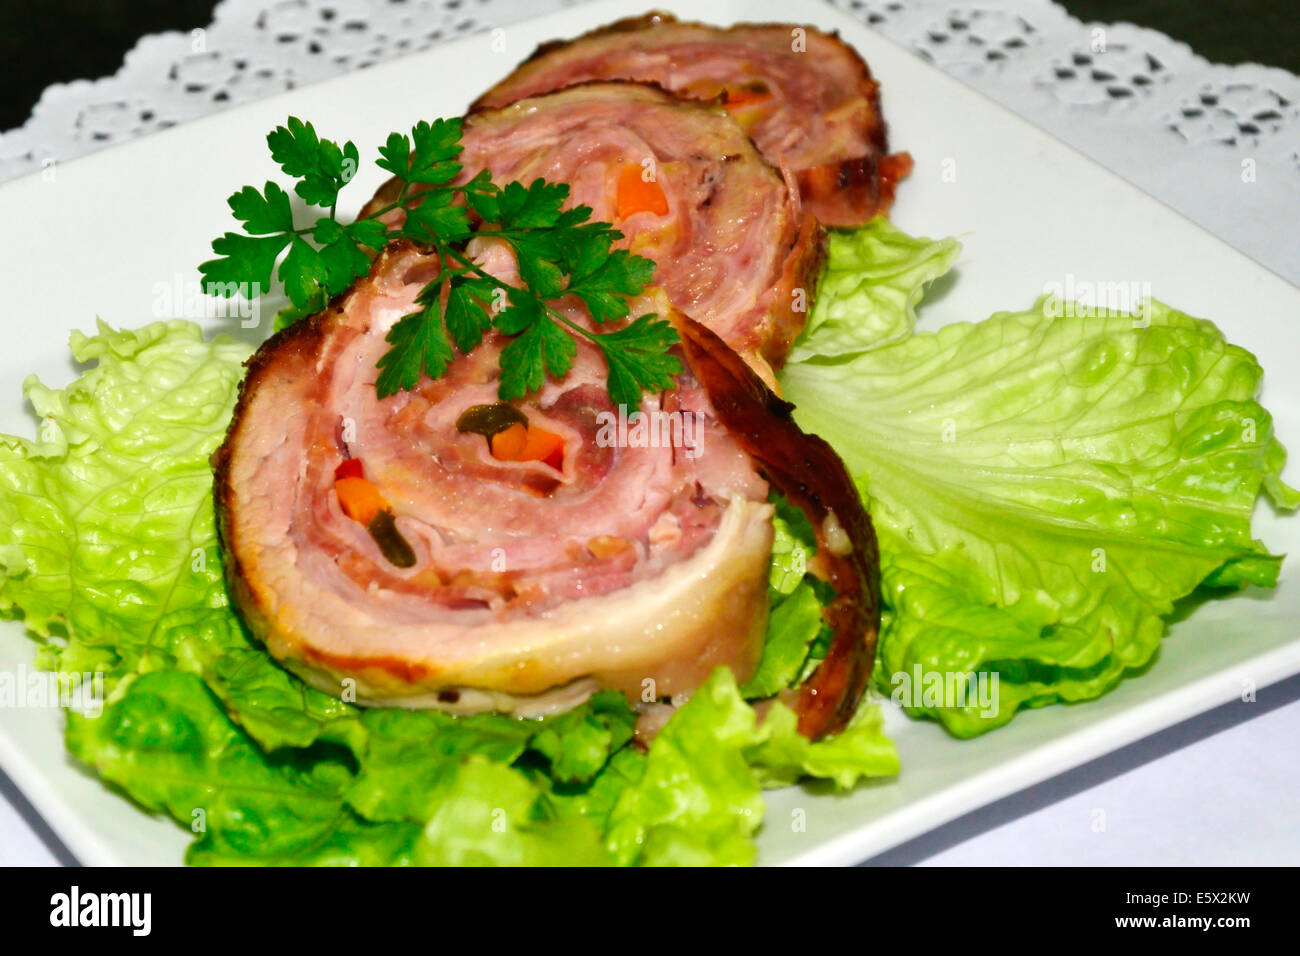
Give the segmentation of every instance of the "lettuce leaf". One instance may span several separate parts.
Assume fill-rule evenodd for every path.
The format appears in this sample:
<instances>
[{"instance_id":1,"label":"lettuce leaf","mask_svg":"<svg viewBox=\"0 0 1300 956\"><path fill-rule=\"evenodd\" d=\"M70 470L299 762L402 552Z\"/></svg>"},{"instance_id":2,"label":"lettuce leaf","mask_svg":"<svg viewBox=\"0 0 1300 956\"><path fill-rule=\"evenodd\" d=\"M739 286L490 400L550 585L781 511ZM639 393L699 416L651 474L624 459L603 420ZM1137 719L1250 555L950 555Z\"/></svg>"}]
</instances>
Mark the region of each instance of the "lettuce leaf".
<instances>
[{"instance_id":1,"label":"lettuce leaf","mask_svg":"<svg viewBox=\"0 0 1300 956\"><path fill-rule=\"evenodd\" d=\"M740 690L746 699L767 698L797 684L810 669L807 665L813 644L826 631L821 618L823 608L833 597L832 590L809 572L810 563L817 552L816 535L806 515L775 490L769 498L774 508L774 537L769 574L768 598L770 611L763 653L758 670Z\"/></svg>"},{"instance_id":2,"label":"lettuce leaf","mask_svg":"<svg viewBox=\"0 0 1300 956\"><path fill-rule=\"evenodd\" d=\"M226 647L202 672L209 687L226 705L230 713L255 740L268 749L309 746L319 740L339 743L359 753L365 742L365 732L356 708L309 686L277 665L262 648L255 645L240 631L247 644Z\"/></svg>"},{"instance_id":3,"label":"lettuce leaf","mask_svg":"<svg viewBox=\"0 0 1300 956\"><path fill-rule=\"evenodd\" d=\"M293 860L312 853L348 816L343 797L351 777L350 766L341 756L292 751L289 759L273 763L230 720L198 676L183 671L163 669L124 679L101 716L91 718L69 712L66 737L70 753L96 770L103 779L124 789L145 808L166 813L199 835L197 853L260 860Z\"/></svg>"},{"instance_id":4,"label":"lettuce leaf","mask_svg":"<svg viewBox=\"0 0 1300 956\"><path fill-rule=\"evenodd\" d=\"M822 616L823 604L812 584L806 580L800 582L792 593L779 599L772 607L769 617L763 653L758 670L741 689L742 696L748 699L766 698L774 695L797 683L809 654L810 647L823 628Z\"/></svg>"},{"instance_id":5,"label":"lettuce leaf","mask_svg":"<svg viewBox=\"0 0 1300 956\"><path fill-rule=\"evenodd\" d=\"M778 598L792 593L800 583L806 579L810 562L817 550L815 532L803 512L778 493L773 493L770 498L775 510L773 519L774 537L769 575L769 587L771 595Z\"/></svg>"},{"instance_id":6,"label":"lettuce leaf","mask_svg":"<svg viewBox=\"0 0 1300 956\"><path fill-rule=\"evenodd\" d=\"M640 781L645 769L645 756L636 746L626 746L614 752L603 768L589 780L577 783L559 780L525 763L520 765L533 781L546 790L547 803L552 813L560 817L581 817L590 821L604 833L608 828L610 815L623 792Z\"/></svg>"},{"instance_id":7,"label":"lettuce leaf","mask_svg":"<svg viewBox=\"0 0 1300 956\"><path fill-rule=\"evenodd\" d=\"M459 718L436 712L373 708L361 717L368 736L358 772L347 793L347 801L365 819L380 822L425 822L438 804L442 787L463 759L471 755L512 764L525 750L536 727L531 723L493 715Z\"/></svg>"},{"instance_id":8,"label":"lettuce leaf","mask_svg":"<svg viewBox=\"0 0 1300 956\"><path fill-rule=\"evenodd\" d=\"M1274 437L1270 414L1255 401L1262 372L1253 355L1228 343L1213 324L1152 301L1148 316L1081 316L1046 297L1025 313L1000 313L978 324L958 324L881 348L847 355L832 338L826 356L788 365L781 382L802 426L830 440L870 498L870 510L880 538L886 604L877 677L888 690L900 675L997 675L997 702L991 709L968 697L933 706L906 699L910 710L937 718L958 737L975 735L1007 722L1019 708L1096 697L1154 657L1174 602L1206 583L1220 586L1273 585L1280 561L1251 536L1251 513L1261 488L1281 508L1294 509L1300 497L1279 478L1286 454ZM804 355L818 346L813 334Z\"/></svg>"},{"instance_id":9,"label":"lettuce leaf","mask_svg":"<svg viewBox=\"0 0 1300 956\"><path fill-rule=\"evenodd\" d=\"M180 662L197 667L207 645L230 642L220 623L226 605L212 517L210 455L221 441L248 348L225 337L205 343L196 325L159 322L135 332L115 332L101 322L97 337L73 333L71 347L77 362L99 361L66 390L54 390L29 377L23 391L42 420L37 441L0 436L0 567L4 607L21 606L27 627L39 637L68 636L73 650L49 643L44 661L55 667L66 654L105 661L114 678Z\"/></svg>"},{"instance_id":10,"label":"lettuce leaf","mask_svg":"<svg viewBox=\"0 0 1300 956\"><path fill-rule=\"evenodd\" d=\"M415 847L415 862L421 865L597 866L610 864L611 859L603 843L601 831L593 820L577 815L556 815L551 811L543 789L518 769L478 756L472 756L452 768L447 783Z\"/></svg>"},{"instance_id":11,"label":"lettuce leaf","mask_svg":"<svg viewBox=\"0 0 1300 956\"><path fill-rule=\"evenodd\" d=\"M530 741L530 749L549 760L549 774L557 781L568 783L584 783L590 781L605 765L611 754L631 742L637 717L621 693L605 691L596 694L582 707L548 718Z\"/></svg>"},{"instance_id":12,"label":"lettuce leaf","mask_svg":"<svg viewBox=\"0 0 1300 956\"><path fill-rule=\"evenodd\" d=\"M763 722L743 699L729 669L718 668L653 740L639 781L623 791L610 814L606 841L616 860L623 865L747 865L754 860L753 836L763 818L762 787L784 786L804 777L827 778L840 788L849 788L862 778L896 775L899 765L894 745L885 736L878 706L866 702L845 731L814 743L797 733L795 713L779 702L772 703Z\"/></svg>"},{"instance_id":13,"label":"lettuce leaf","mask_svg":"<svg viewBox=\"0 0 1300 956\"><path fill-rule=\"evenodd\" d=\"M928 284L948 272L960 254L961 245L954 239L933 240L908 236L885 219L879 217L861 229L849 231L832 230L829 238L828 259L804 333L792 348L790 362L856 353L898 342L910 335L916 321L915 308Z\"/></svg>"}]
</instances>

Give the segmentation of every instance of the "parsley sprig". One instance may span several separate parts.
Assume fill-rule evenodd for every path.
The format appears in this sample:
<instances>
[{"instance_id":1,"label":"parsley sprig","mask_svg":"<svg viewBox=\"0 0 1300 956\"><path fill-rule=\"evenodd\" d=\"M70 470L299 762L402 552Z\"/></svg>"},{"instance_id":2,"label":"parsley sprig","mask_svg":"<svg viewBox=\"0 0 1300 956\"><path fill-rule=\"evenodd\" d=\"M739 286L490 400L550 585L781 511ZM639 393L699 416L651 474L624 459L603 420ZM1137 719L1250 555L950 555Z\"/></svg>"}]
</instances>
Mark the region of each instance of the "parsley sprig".
<instances>
[{"instance_id":1,"label":"parsley sprig","mask_svg":"<svg viewBox=\"0 0 1300 956\"><path fill-rule=\"evenodd\" d=\"M586 338L600 350L608 366L607 388L612 402L638 408L643 392L670 389L682 363L669 351L678 340L672 325L654 314L643 314L618 330L597 333L572 320L554 305L568 295L580 299L598 326L629 317L628 297L639 294L653 277L654 262L612 246L623 235L608 222L591 221L591 207L563 208L569 197L568 184L545 182L494 184L485 170L459 186L462 127L460 119L419 122L408 135L394 132L380 149L377 164L401 184L393 200L352 223L341 222L336 214L339 193L358 171L358 147L320 138L311 124L292 117L266 138L273 159L295 182L294 191L306 206L322 211L308 227L297 226L287 191L270 180L261 191L247 185L227 201L243 232L227 232L211 244L217 257L200 265L207 293L227 296L270 289L274 274L300 316L316 311L370 270L371 256L392 240L409 239L436 253L443 268L417 295L417 310L397 321L385 338L390 347L378 361L377 394L382 397L415 387L423 373L438 379L454 357L453 347L466 354L479 346L490 328L512 337L500 353L499 398L518 399L541 388L547 377L561 378L569 372L577 352L575 337ZM509 243L518 265L520 285L507 284L482 268L465 250L475 235ZM402 225L393 228L381 218L399 208L406 214Z\"/></svg>"}]
</instances>

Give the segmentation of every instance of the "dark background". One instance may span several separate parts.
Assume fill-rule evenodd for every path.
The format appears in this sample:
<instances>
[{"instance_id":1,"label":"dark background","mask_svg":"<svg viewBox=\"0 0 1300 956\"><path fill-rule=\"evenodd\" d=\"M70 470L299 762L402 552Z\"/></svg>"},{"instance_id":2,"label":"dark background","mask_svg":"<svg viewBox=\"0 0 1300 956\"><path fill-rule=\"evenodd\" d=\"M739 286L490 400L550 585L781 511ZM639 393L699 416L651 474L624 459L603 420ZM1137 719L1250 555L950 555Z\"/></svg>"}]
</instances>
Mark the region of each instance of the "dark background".
<instances>
[{"instance_id":1,"label":"dark background","mask_svg":"<svg viewBox=\"0 0 1300 956\"><path fill-rule=\"evenodd\" d=\"M39 4L7 0L0 4L0 58L5 78L0 85L0 130L22 125L45 87L52 83L111 75L120 67L124 55L141 35L167 30L187 31L209 25L215 0L40 0ZM1254 61L1300 73L1300 19L1293 0L1064 0L1064 5L1076 18L1104 22L1127 21L1150 27L1189 44L1199 54L1212 61L1230 63Z\"/></svg>"}]
</instances>

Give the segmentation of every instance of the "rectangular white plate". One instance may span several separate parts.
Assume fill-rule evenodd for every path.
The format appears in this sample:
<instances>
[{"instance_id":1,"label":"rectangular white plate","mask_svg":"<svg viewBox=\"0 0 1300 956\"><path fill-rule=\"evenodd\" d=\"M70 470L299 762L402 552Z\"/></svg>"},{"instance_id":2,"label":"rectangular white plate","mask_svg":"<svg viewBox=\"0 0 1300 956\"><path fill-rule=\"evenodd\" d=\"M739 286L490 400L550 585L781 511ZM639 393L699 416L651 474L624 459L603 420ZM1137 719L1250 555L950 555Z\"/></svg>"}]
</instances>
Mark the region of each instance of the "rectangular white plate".
<instances>
[{"instance_id":1,"label":"rectangular white plate","mask_svg":"<svg viewBox=\"0 0 1300 956\"><path fill-rule=\"evenodd\" d=\"M711 3L706 16L720 25L740 20L802 21L838 31L864 54L881 83L892 143L915 157L915 173L902 187L894 219L916 235L959 236L966 245L955 283L923 311L924 328L1028 306L1050 281L1148 281L1156 297L1217 322L1232 340L1256 352L1269 370L1264 398L1285 444L1300 450L1300 380L1280 363L1300 352L1300 291L1099 166L832 8L777 0ZM291 114L312 120L323 135L357 141L367 165L387 133L423 118L455 115L540 43L646 10L644 0L618 0L572 8L506 28L506 52L495 52L486 34L225 112L58 167L52 183L37 175L0 187L0 250L6 302L0 322L8 346L0 356L0 431L30 435L35 427L18 388L29 372L60 386L75 374L65 346L70 329L91 329L96 315L121 328L151 322L157 282L194 281L211 239L231 224L224 200L235 188L277 175L264 146L264 134ZM912 721L890 707L889 721L904 767L900 779L836 797L795 789L774 793L759 848L761 863L846 864L861 860L979 806L1240 695L1245 680L1260 686L1300 671L1300 583L1289 565L1276 592L1211 603L1173 627L1152 670L1094 703L1023 713L1008 726L973 742L954 741L935 724ZM78 858L89 864L175 864L190 836L170 822L138 811L70 761L61 743L61 716L50 710L0 709L0 764ZM1274 551L1298 551L1300 521L1283 521L1262 505L1256 530ZM33 651L19 624L5 621L0 640L0 669L29 665ZM381 178L368 164L351 191L354 209ZM658 2L686 19L702 14L698 4ZM797 808L807 816L804 833L789 825Z\"/></svg>"}]
</instances>

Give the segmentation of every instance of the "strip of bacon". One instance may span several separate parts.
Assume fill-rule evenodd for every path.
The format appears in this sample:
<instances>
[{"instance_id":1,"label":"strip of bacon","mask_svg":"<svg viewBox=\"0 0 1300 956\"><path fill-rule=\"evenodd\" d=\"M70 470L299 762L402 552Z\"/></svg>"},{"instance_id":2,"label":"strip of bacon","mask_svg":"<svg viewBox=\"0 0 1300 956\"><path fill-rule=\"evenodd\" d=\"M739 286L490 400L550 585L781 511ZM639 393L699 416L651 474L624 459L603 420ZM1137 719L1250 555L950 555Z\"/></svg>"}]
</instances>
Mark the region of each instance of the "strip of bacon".
<instances>
[{"instance_id":1,"label":"strip of bacon","mask_svg":"<svg viewBox=\"0 0 1300 956\"><path fill-rule=\"evenodd\" d=\"M836 590L835 597L822 614L834 637L825 659L801 687L787 695L798 716L799 731L812 739L841 730L853 715L870 679L880 621L880 576L878 548L872 522L841 459L823 438L803 432L792 418L793 405L776 396L751 368L713 332L688 317L678 316L677 325L691 369L706 390L720 420L758 464L771 483L804 512L817 532L818 555L810 567Z\"/></svg>"}]
</instances>

